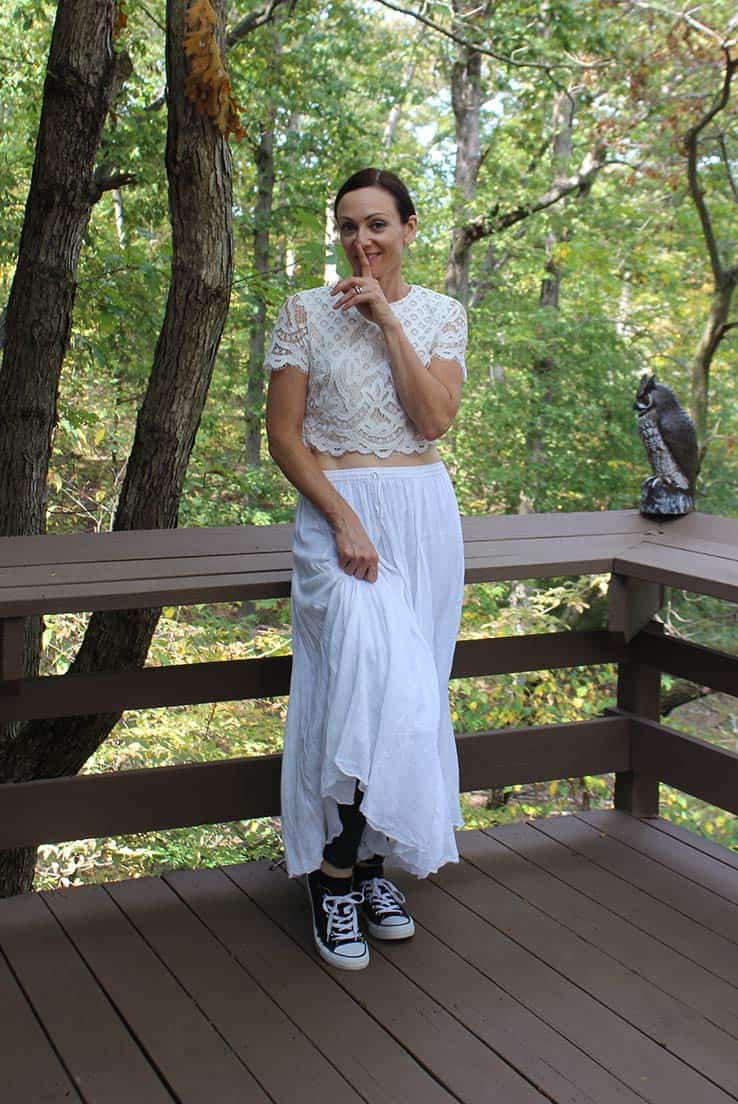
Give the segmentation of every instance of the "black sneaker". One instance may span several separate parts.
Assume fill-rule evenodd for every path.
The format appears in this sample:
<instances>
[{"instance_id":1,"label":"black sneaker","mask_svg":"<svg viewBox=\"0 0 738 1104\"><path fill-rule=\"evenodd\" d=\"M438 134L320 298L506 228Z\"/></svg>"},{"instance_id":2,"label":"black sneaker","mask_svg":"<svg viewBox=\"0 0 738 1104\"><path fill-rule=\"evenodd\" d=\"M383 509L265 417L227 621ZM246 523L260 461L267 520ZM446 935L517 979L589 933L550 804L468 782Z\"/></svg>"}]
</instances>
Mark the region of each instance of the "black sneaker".
<instances>
[{"instance_id":1,"label":"black sneaker","mask_svg":"<svg viewBox=\"0 0 738 1104\"><path fill-rule=\"evenodd\" d=\"M362 879L357 867L354 884L354 889L362 894L362 911L370 935L381 940L401 940L410 938L415 932L414 921L408 912L402 907L405 901L404 895L393 883L383 876L374 876Z\"/></svg>"},{"instance_id":2,"label":"black sneaker","mask_svg":"<svg viewBox=\"0 0 738 1104\"><path fill-rule=\"evenodd\" d=\"M369 964L369 948L359 927L357 909L362 900L361 894L353 891L342 895L333 894L321 883L319 870L306 875L306 884L312 907L314 941L319 954L327 962L336 967L351 970L361 970Z\"/></svg>"}]
</instances>

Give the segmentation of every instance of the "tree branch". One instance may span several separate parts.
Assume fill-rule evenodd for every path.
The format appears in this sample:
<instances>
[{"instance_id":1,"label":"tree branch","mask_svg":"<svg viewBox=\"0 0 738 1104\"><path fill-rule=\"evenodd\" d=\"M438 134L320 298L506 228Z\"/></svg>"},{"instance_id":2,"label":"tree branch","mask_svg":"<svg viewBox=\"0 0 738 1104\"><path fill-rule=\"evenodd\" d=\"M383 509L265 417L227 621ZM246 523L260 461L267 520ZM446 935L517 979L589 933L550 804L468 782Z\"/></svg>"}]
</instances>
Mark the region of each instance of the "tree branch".
<instances>
[{"instance_id":1,"label":"tree branch","mask_svg":"<svg viewBox=\"0 0 738 1104\"><path fill-rule=\"evenodd\" d=\"M627 0L628 6L641 10L667 16L677 22L681 22L724 46L724 41L714 29L700 22L688 11L675 11L662 5L638 0Z\"/></svg>"},{"instance_id":2,"label":"tree branch","mask_svg":"<svg viewBox=\"0 0 738 1104\"><path fill-rule=\"evenodd\" d=\"M698 167L699 136L720 111L724 109L729 100L732 77L738 67L738 59L732 59L728 48L724 47L725 71L722 89L716 98L712 106L694 126L689 129L685 137L685 147L687 154L687 173L689 190L700 220L716 287L719 287L725 275L722 265L716 238L710 215L699 180Z\"/></svg>"},{"instance_id":3,"label":"tree branch","mask_svg":"<svg viewBox=\"0 0 738 1104\"><path fill-rule=\"evenodd\" d=\"M738 186L732 172L730 159L728 155L725 139L725 135L722 133L718 135L717 140L729 184L730 189L734 199L738 204Z\"/></svg>"},{"instance_id":4,"label":"tree branch","mask_svg":"<svg viewBox=\"0 0 738 1104\"><path fill-rule=\"evenodd\" d=\"M550 73L555 69L578 69L600 67L602 63L591 64L574 59L573 63L568 65L552 65L540 62L524 61L517 60L510 56L499 54L485 47L479 43L465 38L438 23L419 12L404 7L389 0L374 0L379 4L399 13L411 17L461 46L516 68L531 68Z\"/></svg>"},{"instance_id":5,"label":"tree branch","mask_svg":"<svg viewBox=\"0 0 738 1104\"><path fill-rule=\"evenodd\" d=\"M262 8L253 10L241 20L226 34L226 46L230 48L247 36L251 32L272 20L280 8L287 4L290 12L296 7L297 0L271 0Z\"/></svg>"},{"instance_id":6,"label":"tree branch","mask_svg":"<svg viewBox=\"0 0 738 1104\"><path fill-rule=\"evenodd\" d=\"M602 155L588 155L578 173L561 179L532 203L518 206L502 214L498 214L499 206L489 215L470 222L464 228L464 236L467 243L471 244L483 238L510 227L526 219L532 215L553 205L569 194L589 187L595 175L608 163Z\"/></svg>"},{"instance_id":7,"label":"tree branch","mask_svg":"<svg viewBox=\"0 0 738 1104\"><path fill-rule=\"evenodd\" d=\"M135 174L126 172L119 172L109 173L105 171L105 167L101 166L94 172L90 193L92 204L96 204L105 192L137 183L137 178Z\"/></svg>"}]
</instances>

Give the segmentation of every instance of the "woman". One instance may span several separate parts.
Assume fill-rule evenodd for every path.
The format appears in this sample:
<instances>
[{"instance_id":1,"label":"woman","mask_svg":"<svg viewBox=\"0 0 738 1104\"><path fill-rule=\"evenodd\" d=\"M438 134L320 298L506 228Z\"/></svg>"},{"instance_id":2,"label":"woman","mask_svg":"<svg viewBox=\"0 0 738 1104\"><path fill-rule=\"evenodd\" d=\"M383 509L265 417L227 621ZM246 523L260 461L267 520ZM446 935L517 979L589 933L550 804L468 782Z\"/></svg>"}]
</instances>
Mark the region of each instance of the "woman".
<instances>
[{"instance_id":1,"label":"woman","mask_svg":"<svg viewBox=\"0 0 738 1104\"><path fill-rule=\"evenodd\" d=\"M295 524L292 594L294 656L282 777L282 823L289 875L306 874L317 952L332 965L357 970L369 964L369 950L359 925L359 908L372 935L380 939L405 939L415 932L400 890L383 875L384 856L421 878L458 857L453 828L462 824L458 794L458 766L446 693L463 595L463 552L459 516L453 489L433 442L450 427L458 408L465 369L466 318L462 305L444 295L405 282L402 275L403 250L415 237L418 216L406 188L395 174L371 168L355 173L338 191L334 207L341 243L352 268L352 277L290 296L278 317L266 361L270 377L266 421L272 457L300 493Z\"/></svg>"}]
</instances>

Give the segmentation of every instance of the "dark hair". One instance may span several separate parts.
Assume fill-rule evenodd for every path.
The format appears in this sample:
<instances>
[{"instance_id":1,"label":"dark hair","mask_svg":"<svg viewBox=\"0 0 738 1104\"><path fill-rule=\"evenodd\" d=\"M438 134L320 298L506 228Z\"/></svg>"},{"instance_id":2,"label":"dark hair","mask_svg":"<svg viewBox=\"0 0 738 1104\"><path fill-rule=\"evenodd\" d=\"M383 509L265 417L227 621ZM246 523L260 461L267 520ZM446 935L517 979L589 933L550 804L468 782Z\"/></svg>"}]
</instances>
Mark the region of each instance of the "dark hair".
<instances>
[{"instance_id":1,"label":"dark hair","mask_svg":"<svg viewBox=\"0 0 738 1104\"><path fill-rule=\"evenodd\" d=\"M337 218L337 210L340 199L347 193L361 188L378 186L391 193L394 198L397 209L403 224L407 223L410 217L416 215L415 206L405 185L399 177L391 171L369 167L356 172L346 180L337 193L334 203L334 214Z\"/></svg>"}]
</instances>

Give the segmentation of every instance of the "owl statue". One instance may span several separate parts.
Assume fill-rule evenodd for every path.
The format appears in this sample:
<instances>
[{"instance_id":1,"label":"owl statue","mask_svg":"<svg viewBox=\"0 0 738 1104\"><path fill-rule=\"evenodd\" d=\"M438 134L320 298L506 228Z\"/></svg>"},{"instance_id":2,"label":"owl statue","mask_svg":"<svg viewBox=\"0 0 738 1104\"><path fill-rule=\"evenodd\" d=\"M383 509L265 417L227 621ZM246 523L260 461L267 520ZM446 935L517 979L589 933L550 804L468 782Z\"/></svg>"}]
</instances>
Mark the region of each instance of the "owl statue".
<instances>
[{"instance_id":1,"label":"owl statue","mask_svg":"<svg viewBox=\"0 0 738 1104\"><path fill-rule=\"evenodd\" d=\"M642 376L635 403L638 419L638 428L654 475L644 480L641 486L640 512L647 517L665 519L685 515L694 509L695 484L699 468L699 454L697 437L693 422L681 406L670 388L657 382L655 376Z\"/></svg>"}]
</instances>

